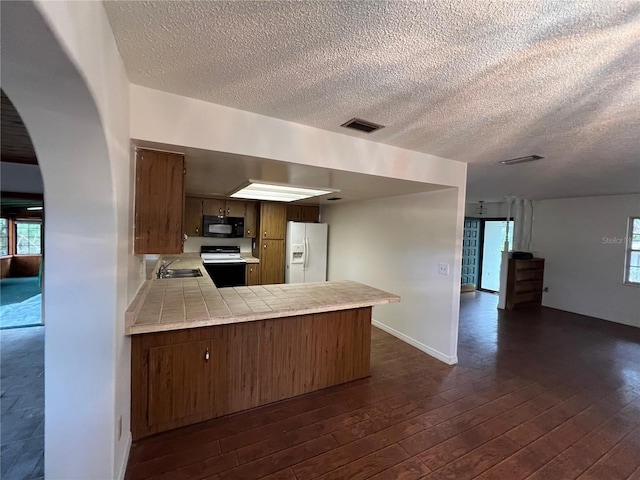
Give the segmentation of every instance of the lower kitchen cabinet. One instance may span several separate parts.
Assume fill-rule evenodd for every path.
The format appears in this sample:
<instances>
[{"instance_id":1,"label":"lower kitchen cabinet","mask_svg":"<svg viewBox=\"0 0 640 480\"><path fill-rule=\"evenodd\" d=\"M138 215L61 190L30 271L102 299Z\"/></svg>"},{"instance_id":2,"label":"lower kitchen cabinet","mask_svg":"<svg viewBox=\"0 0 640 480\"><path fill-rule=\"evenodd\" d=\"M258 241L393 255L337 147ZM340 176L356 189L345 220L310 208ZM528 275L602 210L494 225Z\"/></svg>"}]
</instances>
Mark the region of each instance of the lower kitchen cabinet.
<instances>
[{"instance_id":1,"label":"lower kitchen cabinet","mask_svg":"<svg viewBox=\"0 0 640 480\"><path fill-rule=\"evenodd\" d=\"M212 377L211 340L202 341L155 347L149 349L149 390L148 417L149 425L156 425L204 412L209 410L213 399L212 390Z\"/></svg>"},{"instance_id":2,"label":"lower kitchen cabinet","mask_svg":"<svg viewBox=\"0 0 640 480\"><path fill-rule=\"evenodd\" d=\"M249 286L256 285L260 285L260 263L248 263L246 266L246 276L245 274L246 281L246 285Z\"/></svg>"},{"instance_id":3,"label":"lower kitchen cabinet","mask_svg":"<svg viewBox=\"0 0 640 480\"><path fill-rule=\"evenodd\" d=\"M134 441L150 435L252 408L367 376L369 376L371 323L371 307L363 308L171 331L133 335L131 346L131 433Z\"/></svg>"},{"instance_id":4,"label":"lower kitchen cabinet","mask_svg":"<svg viewBox=\"0 0 640 480\"><path fill-rule=\"evenodd\" d=\"M268 240L260 239L260 271L261 285L284 283L285 253L285 240Z\"/></svg>"}]
</instances>

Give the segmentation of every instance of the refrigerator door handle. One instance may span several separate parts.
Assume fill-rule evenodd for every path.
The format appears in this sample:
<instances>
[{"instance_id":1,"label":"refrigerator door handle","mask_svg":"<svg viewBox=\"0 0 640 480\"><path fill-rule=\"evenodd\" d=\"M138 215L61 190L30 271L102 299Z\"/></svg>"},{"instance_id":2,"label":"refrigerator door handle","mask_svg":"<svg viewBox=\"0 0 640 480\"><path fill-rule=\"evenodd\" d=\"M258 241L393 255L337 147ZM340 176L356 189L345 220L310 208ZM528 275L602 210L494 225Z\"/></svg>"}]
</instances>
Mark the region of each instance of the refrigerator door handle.
<instances>
[{"instance_id":1,"label":"refrigerator door handle","mask_svg":"<svg viewBox=\"0 0 640 480\"><path fill-rule=\"evenodd\" d=\"M310 248L309 247L308 237L304 237L304 266L303 270L305 271L308 269L309 257Z\"/></svg>"}]
</instances>

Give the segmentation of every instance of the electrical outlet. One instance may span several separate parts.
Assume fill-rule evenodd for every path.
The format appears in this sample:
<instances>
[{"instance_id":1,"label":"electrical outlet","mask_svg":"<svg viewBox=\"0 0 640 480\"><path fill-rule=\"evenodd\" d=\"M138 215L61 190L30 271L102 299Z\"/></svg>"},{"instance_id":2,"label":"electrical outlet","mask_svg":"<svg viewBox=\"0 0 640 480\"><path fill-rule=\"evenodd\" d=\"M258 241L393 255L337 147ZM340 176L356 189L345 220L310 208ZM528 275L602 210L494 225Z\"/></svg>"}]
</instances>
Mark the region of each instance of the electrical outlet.
<instances>
[{"instance_id":1,"label":"electrical outlet","mask_svg":"<svg viewBox=\"0 0 640 480\"><path fill-rule=\"evenodd\" d=\"M438 273L442 275L448 276L449 274L449 264L443 263L439 263L438 268Z\"/></svg>"},{"instance_id":2,"label":"electrical outlet","mask_svg":"<svg viewBox=\"0 0 640 480\"><path fill-rule=\"evenodd\" d=\"M117 428L117 436L118 440L120 440L122 435L122 415L120 415L119 418Z\"/></svg>"}]
</instances>

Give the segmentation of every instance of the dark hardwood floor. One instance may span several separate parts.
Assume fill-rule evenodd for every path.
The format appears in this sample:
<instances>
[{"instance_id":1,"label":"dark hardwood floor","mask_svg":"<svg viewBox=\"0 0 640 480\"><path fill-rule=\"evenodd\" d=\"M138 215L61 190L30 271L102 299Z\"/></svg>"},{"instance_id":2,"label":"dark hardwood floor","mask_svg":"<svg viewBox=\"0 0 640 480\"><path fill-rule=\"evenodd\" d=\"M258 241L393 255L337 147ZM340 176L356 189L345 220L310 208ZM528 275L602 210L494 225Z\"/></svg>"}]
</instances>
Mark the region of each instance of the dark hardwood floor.
<instances>
[{"instance_id":1,"label":"dark hardwood floor","mask_svg":"<svg viewBox=\"0 0 640 480\"><path fill-rule=\"evenodd\" d=\"M379 479L563 479L640 479L640 329L549 309L501 312L496 310L497 296L476 292L462 295L458 366L446 365L376 328L372 334L372 377L275 404L145 439L132 446L126 479L235 479L242 480Z\"/></svg>"}]
</instances>

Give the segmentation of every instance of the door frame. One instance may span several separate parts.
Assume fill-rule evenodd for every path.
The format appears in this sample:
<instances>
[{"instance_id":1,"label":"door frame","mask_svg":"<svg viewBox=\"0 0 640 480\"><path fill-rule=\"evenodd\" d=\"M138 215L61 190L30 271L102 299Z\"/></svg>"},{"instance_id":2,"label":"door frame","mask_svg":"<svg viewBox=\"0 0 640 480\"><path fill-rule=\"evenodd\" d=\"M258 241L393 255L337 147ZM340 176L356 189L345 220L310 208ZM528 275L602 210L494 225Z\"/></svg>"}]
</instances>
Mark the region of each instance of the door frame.
<instances>
[{"instance_id":1,"label":"door frame","mask_svg":"<svg viewBox=\"0 0 640 480\"><path fill-rule=\"evenodd\" d=\"M482 278L482 269L484 253L485 225L485 221L507 221L507 219L503 217L474 217L480 220L480 229L479 240L480 244L479 248L479 252L478 283L476 290L491 293L499 293L492 290L481 288ZM508 221L514 221L514 217L509 217Z\"/></svg>"}]
</instances>

